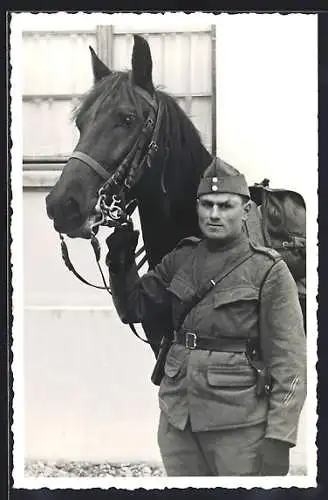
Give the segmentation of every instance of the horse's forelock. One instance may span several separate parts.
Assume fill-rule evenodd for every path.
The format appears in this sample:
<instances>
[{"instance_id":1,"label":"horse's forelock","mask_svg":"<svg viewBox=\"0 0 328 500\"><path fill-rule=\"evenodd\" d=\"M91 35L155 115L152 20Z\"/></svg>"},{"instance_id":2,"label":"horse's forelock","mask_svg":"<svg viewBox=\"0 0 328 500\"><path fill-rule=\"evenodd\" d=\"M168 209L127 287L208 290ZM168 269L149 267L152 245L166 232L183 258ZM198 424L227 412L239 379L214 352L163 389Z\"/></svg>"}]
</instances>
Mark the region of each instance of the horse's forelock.
<instances>
[{"instance_id":1,"label":"horse's forelock","mask_svg":"<svg viewBox=\"0 0 328 500\"><path fill-rule=\"evenodd\" d=\"M76 120L92 107L93 117L104 107L108 106L108 110L115 106L122 100L122 94L126 94L133 103L138 113L141 113L141 106L139 100L137 99L132 87L128 72L122 72L118 71L112 73L95 84L82 98L79 104L75 108L72 113L72 121Z\"/></svg>"}]
</instances>

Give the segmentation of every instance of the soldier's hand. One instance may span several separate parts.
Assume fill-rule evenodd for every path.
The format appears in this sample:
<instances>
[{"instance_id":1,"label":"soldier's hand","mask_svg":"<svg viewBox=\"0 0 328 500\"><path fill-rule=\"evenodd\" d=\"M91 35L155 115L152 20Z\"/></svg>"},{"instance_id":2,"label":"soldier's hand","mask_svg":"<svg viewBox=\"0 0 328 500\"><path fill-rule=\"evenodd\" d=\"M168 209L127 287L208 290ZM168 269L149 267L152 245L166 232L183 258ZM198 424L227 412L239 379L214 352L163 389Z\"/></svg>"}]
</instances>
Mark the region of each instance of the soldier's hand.
<instances>
[{"instance_id":1,"label":"soldier's hand","mask_svg":"<svg viewBox=\"0 0 328 500\"><path fill-rule=\"evenodd\" d=\"M287 475L289 468L289 447L288 443L281 441L273 439L264 439L259 448L260 468L260 476L280 476Z\"/></svg>"},{"instance_id":2,"label":"soldier's hand","mask_svg":"<svg viewBox=\"0 0 328 500\"><path fill-rule=\"evenodd\" d=\"M108 247L108 252L106 258L106 263L110 272L119 272L125 271L131 267L134 262L134 257L139 235L139 231L133 229L132 223L128 223L115 228L114 232L105 240Z\"/></svg>"}]
</instances>

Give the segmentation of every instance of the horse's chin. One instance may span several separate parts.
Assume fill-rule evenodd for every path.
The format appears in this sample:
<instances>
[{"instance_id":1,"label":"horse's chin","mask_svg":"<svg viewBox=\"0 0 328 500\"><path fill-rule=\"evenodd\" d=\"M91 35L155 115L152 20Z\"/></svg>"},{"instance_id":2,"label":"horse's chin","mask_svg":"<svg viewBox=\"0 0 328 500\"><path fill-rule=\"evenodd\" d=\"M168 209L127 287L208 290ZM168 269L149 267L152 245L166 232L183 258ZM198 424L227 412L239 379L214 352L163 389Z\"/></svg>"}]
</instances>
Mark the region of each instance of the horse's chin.
<instances>
[{"instance_id":1,"label":"horse's chin","mask_svg":"<svg viewBox=\"0 0 328 500\"><path fill-rule=\"evenodd\" d=\"M99 227L100 226L93 227L96 221L96 217L94 216L90 216L90 217L86 219L84 223L79 227L68 232L66 234L68 237L73 238L90 239L93 232L93 234L97 234Z\"/></svg>"}]
</instances>

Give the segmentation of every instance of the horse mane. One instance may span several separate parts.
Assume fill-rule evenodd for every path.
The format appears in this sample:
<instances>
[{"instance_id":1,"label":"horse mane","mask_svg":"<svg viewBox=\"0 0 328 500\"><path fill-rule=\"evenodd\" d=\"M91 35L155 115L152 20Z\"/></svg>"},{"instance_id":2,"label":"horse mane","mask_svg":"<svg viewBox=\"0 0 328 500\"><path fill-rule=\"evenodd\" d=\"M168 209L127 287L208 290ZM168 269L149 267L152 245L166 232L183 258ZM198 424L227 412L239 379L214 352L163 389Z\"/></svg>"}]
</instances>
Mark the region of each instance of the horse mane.
<instances>
[{"instance_id":1,"label":"horse mane","mask_svg":"<svg viewBox=\"0 0 328 500\"><path fill-rule=\"evenodd\" d=\"M164 184L168 191L171 199L180 199L183 197L190 198L190 191L196 190L201 176L204 170L211 161L211 156L202 144L199 132L191 120L179 105L176 99L171 95L158 89L156 93L158 100L163 104L163 116L160 134L159 135L159 147L158 156L156 160L161 169L165 169L163 178ZM183 183L183 189L180 188Z\"/></svg>"}]
</instances>

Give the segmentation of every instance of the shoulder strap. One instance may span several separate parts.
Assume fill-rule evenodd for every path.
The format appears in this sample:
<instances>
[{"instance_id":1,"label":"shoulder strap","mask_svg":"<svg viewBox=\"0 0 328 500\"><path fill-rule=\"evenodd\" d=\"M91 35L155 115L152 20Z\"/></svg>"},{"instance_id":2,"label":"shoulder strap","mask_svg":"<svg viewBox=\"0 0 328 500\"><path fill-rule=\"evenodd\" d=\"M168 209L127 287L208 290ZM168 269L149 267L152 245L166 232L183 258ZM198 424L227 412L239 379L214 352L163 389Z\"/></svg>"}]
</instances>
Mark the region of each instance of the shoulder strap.
<instances>
[{"instance_id":1,"label":"shoulder strap","mask_svg":"<svg viewBox=\"0 0 328 500\"><path fill-rule=\"evenodd\" d=\"M244 224L245 224L246 231L250 241L256 244L264 246L265 243L262 228L262 218L261 214L260 209L252 199L250 202L250 209L247 216L246 220Z\"/></svg>"},{"instance_id":2,"label":"shoulder strap","mask_svg":"<svg viewBox=\"0 0 328 500\"><path fill-rule=\"evenodd\" d=\"M269 257L275 262L282 259L282 258L279 252L278 252L273 248L266 247L255 243L251 241L250 240L250 245L256 253L257 252L261 253Z\"/></svg>"},{"instance_id":3,"label":"shoulder strap","mask_svg":"<svg viewBox=\"0 0 328 500\"><path fill-rule=\"evenodd\" d=\"M232 263L232 265L226 269L221 271L215 278L210 280L203 285L196 293L186 307L179 319L177 330L179 329L187 315L195 305L201 301L211 289L212 289L227 276L233 271L255 254L252 252L248 252L247 254L242 256Z\"/></svg>"},{"instance_id":4,"label":"shoulder strap","mask_svg":"<svg viewBox=\"0 0 328 500\"><path fill-rule=\"evenodd\" d=\"M191 237L187 237L179 241L175 247L174 250L176 250L184 246L194 246L198 245L199 242L202 241L201 239L195 236L189 236Z\"/></svg>"}]
</instances>

